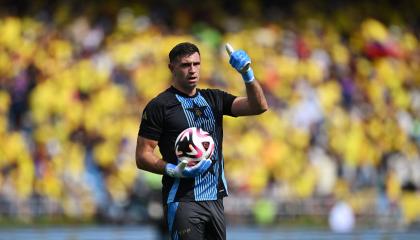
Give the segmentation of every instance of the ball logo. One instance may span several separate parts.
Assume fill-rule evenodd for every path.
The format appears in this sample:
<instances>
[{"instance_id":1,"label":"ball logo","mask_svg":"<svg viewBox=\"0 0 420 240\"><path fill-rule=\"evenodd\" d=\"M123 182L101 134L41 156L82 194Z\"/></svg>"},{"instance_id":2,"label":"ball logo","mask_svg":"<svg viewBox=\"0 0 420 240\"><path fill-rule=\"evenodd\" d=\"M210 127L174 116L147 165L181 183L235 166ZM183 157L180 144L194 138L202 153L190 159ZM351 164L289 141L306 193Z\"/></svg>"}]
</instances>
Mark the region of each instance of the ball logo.
<instances>
[{"instance_id":1,"label":"ball logo","mask_svg":"<svg viewBox=\"0 0 420 240\"><path fill-rule=\"evenodd\" d=\"M210 144L209 142L204 142L202 143L204 148L207 150L209 148Z\"/></svg>"}]
</instances>

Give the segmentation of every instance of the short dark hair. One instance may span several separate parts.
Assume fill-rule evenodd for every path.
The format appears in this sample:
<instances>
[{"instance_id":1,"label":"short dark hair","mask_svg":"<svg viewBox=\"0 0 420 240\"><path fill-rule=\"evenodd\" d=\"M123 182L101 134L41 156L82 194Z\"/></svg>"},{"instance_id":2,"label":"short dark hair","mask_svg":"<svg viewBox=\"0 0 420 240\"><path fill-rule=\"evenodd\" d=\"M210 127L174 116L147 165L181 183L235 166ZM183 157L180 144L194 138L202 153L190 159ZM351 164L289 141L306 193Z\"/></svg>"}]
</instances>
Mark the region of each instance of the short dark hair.
<instances>
[{"instance_id":1,"label":"short dark hair","mask_svg":"<svg viewBox=\"0 0 420 240\"><path fill-rule=\"evenodd\" d=\"M178 58L186 56L189 56L197 52L200 56L200 53L198 47L194 44L189 42L184 42L177 44L169 53L169 59L170 63L172 63L178 59Z\"/></svg>"}]
</instances>

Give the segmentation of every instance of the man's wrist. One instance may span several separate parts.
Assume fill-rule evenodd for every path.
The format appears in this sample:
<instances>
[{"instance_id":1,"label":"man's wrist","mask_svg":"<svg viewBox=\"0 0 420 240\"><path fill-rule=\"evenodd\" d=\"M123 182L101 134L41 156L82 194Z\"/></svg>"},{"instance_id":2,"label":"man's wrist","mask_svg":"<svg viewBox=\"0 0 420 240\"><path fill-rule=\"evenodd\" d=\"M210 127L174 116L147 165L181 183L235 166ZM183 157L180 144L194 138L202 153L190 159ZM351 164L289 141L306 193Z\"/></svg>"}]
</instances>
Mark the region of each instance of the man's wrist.
<instances>
[{"instance_id":1,"label":"man's wrist","mask_svg":"<svg viewBox=\"0 0 420 240\"><path fill-rule=\"evenodd\" d=\"M174 177L175 173L175 169L176 167L175 165L170 163L166 163L165 165L164 174L171 177Z\"/></svg>"},{"instance_id":2,"label":"man's wrist","mask_svg":"<svg viewBox=\"0 0 420 240\"><path fill-rule=\"evenodd\" d=\"M242 77L245 83L250 83L254 81L254 75L253 71L251 67L249 67L249 68L246 72L242 73L241 74Z\"/></svg>"}]
</instances>

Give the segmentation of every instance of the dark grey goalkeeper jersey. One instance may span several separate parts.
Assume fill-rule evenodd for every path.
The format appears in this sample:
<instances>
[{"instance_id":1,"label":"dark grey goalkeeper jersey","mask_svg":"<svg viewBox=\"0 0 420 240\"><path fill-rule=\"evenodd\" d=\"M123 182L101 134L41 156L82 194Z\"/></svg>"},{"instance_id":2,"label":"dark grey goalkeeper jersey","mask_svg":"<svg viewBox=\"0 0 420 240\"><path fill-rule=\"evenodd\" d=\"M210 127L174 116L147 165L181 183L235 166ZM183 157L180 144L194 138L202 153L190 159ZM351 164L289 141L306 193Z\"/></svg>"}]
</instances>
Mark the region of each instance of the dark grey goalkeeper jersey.
<instances>
[{"instance_id":1,"label":"dark grey goalkeeper jersey","mask_svg":"<svg viewBox=\"0 0 420 240\"><path fill-rule=\"evenodd\" d=\"M191 127L199 127L211 134L215 143L215 150L211 159L212 164L209 170L203 174L194 178L174 178L164 175L162 179L163 188L162 189L163 198L166 203L174 202L215 200L225 197L228 193L226 180L224 174L224 162L222 152L223 126L223 115L233 116L231 112L231 107L236 96L217 89L197 89L197 93L193 96L187 96L173 87L170 87L149 102L143 112L142 118L138 135L150 139L158 141L158 145L163 159L170 163L177 164L177 159L175 153L174 146L177 136L185 129Z\"/></svg>"}]
</instances>

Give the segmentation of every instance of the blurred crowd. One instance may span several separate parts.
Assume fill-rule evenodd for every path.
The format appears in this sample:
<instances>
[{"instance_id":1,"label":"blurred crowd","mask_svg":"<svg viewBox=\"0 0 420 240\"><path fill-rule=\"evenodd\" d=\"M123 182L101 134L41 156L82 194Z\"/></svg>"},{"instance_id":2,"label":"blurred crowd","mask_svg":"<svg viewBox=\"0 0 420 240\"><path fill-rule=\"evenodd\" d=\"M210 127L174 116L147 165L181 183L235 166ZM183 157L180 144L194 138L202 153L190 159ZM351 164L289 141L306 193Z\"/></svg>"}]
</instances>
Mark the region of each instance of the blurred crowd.
<instances>
[{"instance_id":1,"label":"blurred crowd","mask_svg":"<svg viewBox=\"0 0 420 240\"><path fill-rule=\"evenodd\" d=\"M308 19L299 24L271 21L245 25L237 18L227 19L225 30L203 23L195 24L190 32L164 27L147 15L137 14L131 9L119 9L112 27L106 20L94 22L82 15L67 21L59 21L64 12L49 20L23 16L5 16L0 18L0 216L8 215L29 219L44 214L86 219L141 221L145 217L159 218L160 176L140 171L135 166L134 154L141 113L147 101L169 86L168 51L180 41L192 41L200 47L202 60L201 88L220 88L238 95L244 94L244 87L239 75L229 66L223 44L229 42L236 48L246 50L252 59L252 66L268 97L270 111L258 117L242 118L225 118L224 145L225 167L231 196L248 196L256 201L262 199L274 202L302 200L314 198L344 200L350 203L356 214L362 214L374 205L379 213L397 213L405 225L420 219L420 46L416 30L405 24L387 24L367 16L345 33L339 27L339 23ZM190 20L180 12L176 19L179 27Z\"/></svg>"}]
</instances>

